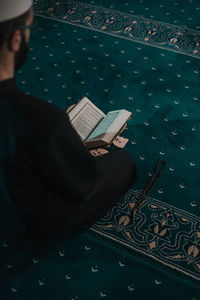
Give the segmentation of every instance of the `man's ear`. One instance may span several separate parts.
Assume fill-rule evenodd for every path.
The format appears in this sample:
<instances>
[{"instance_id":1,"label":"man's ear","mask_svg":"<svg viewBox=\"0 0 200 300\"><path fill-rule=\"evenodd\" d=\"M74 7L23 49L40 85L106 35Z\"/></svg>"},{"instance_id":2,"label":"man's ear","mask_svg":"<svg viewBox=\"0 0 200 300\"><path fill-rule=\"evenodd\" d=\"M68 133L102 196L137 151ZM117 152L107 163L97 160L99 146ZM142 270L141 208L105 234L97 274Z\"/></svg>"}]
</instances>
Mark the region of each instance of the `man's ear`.
<instances>
[{"instance_id":1,"label":"man's ear","mask_svg":"<svg viewBox=\"0 0 200 300\"><path fill-rule=\"evenodd\" d=\"M11 39L10 40L10 50L16 52L20 49L21 39L21 34L20 30L16 30Z\"/></svg>"}]
</instances>

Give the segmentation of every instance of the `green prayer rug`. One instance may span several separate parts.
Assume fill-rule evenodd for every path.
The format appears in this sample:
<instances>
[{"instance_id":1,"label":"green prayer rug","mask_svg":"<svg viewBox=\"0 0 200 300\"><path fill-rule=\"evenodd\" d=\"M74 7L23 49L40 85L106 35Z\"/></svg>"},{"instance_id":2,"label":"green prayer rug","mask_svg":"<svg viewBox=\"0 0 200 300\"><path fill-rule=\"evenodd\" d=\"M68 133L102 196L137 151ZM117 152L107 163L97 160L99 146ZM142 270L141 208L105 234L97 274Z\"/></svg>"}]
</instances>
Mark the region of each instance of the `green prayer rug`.
<instances>
[{"instance_id":1,"label":"green prayer rug","mask_svg":"<svg viewBox=\"0 0 200 300\"><path fill-rule=\"evenodd\" d=\"M34 0L35 19L38 23L37 31L31 34L29 59L24 66L16 75L18 86L26 93L38 97L65 110L85 95L105 113L111 110L124 108L134 113L122 135L130 139L125 148L131 153L139 169L139 178L135 186L102 218L85 232L68 242L64 237L47 241L26 244L15 237L2 234L0 250L2 260L1 267L2 299L145 299L149 298L160 299L178 298L192 300L200 299L200 188L200 161L199 154L200 106L199 86L200 62L200 35L199 26L200 8L199 1L118 1L41 1ZM167 161L167 167L156 186L136 214L134 223L131 222L131 213L134 203L151 177L155 163L161 159Z\"/></svg>"}]
</instances>

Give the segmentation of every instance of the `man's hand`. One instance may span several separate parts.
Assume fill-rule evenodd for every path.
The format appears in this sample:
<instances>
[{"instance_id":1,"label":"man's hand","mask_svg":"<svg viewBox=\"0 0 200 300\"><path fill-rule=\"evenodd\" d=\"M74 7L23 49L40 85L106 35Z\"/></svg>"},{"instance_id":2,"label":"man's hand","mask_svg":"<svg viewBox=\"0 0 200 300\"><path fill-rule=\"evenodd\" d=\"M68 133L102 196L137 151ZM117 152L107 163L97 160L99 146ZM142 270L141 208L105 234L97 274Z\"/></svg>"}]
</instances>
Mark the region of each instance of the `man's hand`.
<instances>
[{"instance_id":1,"label":"man's hand","mask_svg":"<svg viewBox=\"0 0 200 300\"><path fill-rule=\"evenodd\" d=\"M131 118L131 116L130 116L127 121L119 132L118 135L120 135L126 128L128 122Z\"/></svg>"},{"instance_id":2,"label":"man's hand","mask_svg":"<svg viewBox=\"0 0 200 300\"><path fill-rule=\"evenodd\" d=\"M125 129L127 125L127 121L119 132L118 135L120 135Z\"/></svg>"},{"instance_id":3,"label":"man's hand","mask_svg":"<svg viewBox=\"0 0 200 300\"><path fill-rule=\"evenodd\" d=\"M109 151L106 150L101 148L97 148L99 149L94 149L90 150L90 153L94 156L98 156L103 155L109 152Z\"/></svg>"},{"instance_id":4,"label":"man's hand","mask_svg":"<svg viewBox=\"0 0 200 300\"><path fill-rule=\"evenodd\" d=\"M128 138L124 138L124 137L117 135L119 136L116 136L112 143L117 147L120 148L124 148L127 143L129 140Z\"/></svg>"},{"instance_id":5,"label":"man's hand","mask_svg":"<svg viewBox=\"0 0 200 300\"><path fill-rule=\"evenodd\" d=\"M74 104L70 106L66 111L67 115L74 107L75 105L76 107L76 104Z\"/></svg>"}]
</instances>

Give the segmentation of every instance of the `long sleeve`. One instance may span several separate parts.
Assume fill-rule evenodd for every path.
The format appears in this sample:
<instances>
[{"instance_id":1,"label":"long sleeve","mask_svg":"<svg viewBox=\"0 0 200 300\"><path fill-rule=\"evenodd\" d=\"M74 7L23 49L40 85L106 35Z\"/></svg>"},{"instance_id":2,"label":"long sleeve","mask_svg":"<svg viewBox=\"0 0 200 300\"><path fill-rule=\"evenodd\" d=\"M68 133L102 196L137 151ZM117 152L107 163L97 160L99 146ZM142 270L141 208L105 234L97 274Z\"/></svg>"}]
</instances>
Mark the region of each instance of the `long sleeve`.
<instances>
[{"instance_id":1,"label":"long sleeve","mask_svg":"<svg viewBox=\"0 0 200 300\"><path fill-rule=\"evenodd\" d=\"M96 160L90 153L71 124L68 116L65 112L61 112L53 122L46 140L43 145L41 151L40 172L43 180L51 187L52 187L68 201L72 201L72 199L76 199L76 201L84 201L85 197L97 181L100 171Z\"/></svg>"}]
</instances>

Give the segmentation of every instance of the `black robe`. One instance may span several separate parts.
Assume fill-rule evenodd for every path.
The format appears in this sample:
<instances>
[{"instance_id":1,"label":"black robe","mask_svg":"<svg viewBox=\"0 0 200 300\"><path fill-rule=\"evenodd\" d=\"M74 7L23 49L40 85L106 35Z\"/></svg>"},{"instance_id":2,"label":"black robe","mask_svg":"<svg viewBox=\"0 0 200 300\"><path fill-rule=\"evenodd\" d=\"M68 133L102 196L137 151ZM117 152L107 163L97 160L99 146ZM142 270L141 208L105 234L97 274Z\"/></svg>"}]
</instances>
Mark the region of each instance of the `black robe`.
<instances>
[{"instance_id":1,"label":"black robe","mask_svg":"<svg viewBox=\"0 0 200 300\"><path fill-rule=\"evenodd\" d=\"M0 172L2 189L6 189L4 196L6 195L20 213L29 234L35 236L47 236L85 224L90 224L114 205L120 198L134 183L137 177L136 166L131 156L127 151L120 149L111 149L109 153L95 158L85 146L71 124L67 114L56 106L38 98L25 94L16 86L16 82L13 78L0 82L0 142L1 146L0 159Z\"/></svg>"}]
</instances>

